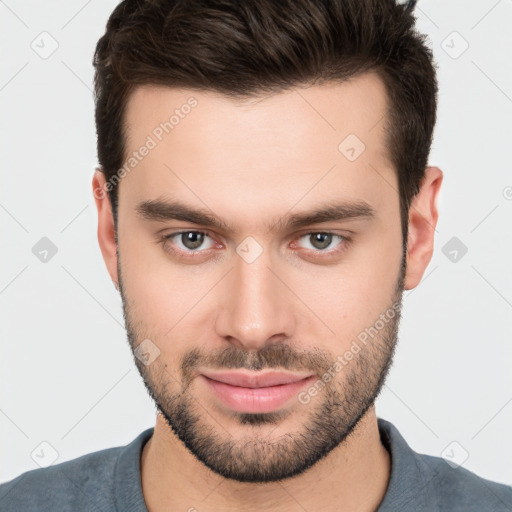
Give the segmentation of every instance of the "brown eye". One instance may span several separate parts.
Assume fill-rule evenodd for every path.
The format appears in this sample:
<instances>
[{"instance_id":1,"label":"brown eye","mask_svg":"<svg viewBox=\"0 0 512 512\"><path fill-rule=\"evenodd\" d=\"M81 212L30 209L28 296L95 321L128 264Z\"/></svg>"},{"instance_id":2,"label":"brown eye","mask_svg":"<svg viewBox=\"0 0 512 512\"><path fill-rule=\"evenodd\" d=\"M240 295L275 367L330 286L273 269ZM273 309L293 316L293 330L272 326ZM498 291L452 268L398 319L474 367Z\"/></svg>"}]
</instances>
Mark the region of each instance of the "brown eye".
<instances>
[{"instance_id":1,"label":"brown eye","mask_svg":"<svg viewBox=\"0 0 512 512\"><path fill-rule=\"evenodd\" d=\"M336 247L342 245L342 242L349 240L347 238L338 234L327 232L312 232L304 235L299 238L306 239L310 246L304 248L310 249L316 251L324 252L328 253L336 250ZM333 243L338 240L338 244ZM327 250L330 248L332 250Z\"/></svg>"},{"instance_id":2,"label":"brown eye","mask_svg":"<svg viewBox=\"0 0 512 512\"><path fill-rule=\"evenodd\" d=\"M315 233L310 235L310 240L312 244L315 248L321 250L328 248L332 242L332 235L328 233Z\"/></svg>"},{"instance_id":3,"label":"brown eye","mask_svg":"<svg viewBox=\"0 0 512 512\"><path fill-rule=\"evenodd\" d=\"M205 240L210 238L207 233L199 231L182 231L165 236L166 243L170 243L176 246L176 250L183 252L199 252L212 247L214 243L213 239L210 246L204 247Z\"/></svg>"},{"instance_id":4,"label":"brown eye","mask_svg":"<svg viewBox=\"0 0 512 512\"><path fill-rule=\"evenodd\" d=\"M197 249L203 244L204 238L204 233L196 232L185 232L180 234L180 240L183 245L188 249L192 250Z\"/></svg>"}]
</instances>

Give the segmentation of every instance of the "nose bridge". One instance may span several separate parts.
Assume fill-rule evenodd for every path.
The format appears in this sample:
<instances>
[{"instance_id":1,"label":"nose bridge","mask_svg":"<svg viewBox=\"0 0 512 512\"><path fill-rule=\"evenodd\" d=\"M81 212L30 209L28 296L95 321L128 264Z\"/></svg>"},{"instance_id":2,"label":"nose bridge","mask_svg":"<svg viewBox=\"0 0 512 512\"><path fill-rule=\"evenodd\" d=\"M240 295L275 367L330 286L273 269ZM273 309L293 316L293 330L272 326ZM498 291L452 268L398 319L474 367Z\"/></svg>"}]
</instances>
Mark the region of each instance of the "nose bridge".
<instances>
[{"instance_id":1,"label":"nose bridge","mask_svg":"<svg viewBox=\"0 0 512 512\"><path fill-rule=\"evenodd\" d=\"M224 282L221 301L222 306L221 312L217 318L217 324L218 334L247 349L259 349L264 347L273 336L290 336L293 325L293 314L289 297L286 292L286 287L276 275L278 271L272 261L270 250L264 249L260 244L256 245L254 239L241 243L237 248L237 253L234 257L234 267Z\"/></svg>"}]
</instances>

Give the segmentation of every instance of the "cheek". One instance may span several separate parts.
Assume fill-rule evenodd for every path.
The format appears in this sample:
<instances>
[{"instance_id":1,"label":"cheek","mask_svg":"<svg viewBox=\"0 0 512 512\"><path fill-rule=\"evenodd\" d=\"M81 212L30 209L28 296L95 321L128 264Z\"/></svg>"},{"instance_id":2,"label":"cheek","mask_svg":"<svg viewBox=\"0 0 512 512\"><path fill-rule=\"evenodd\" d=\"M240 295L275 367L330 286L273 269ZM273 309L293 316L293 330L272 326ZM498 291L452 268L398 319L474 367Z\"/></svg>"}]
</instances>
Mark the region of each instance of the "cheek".
<instances>
[{"instance_id":1,"label":"cheek","mask_svg":"<svg viewBox=\"0 0 512 512\"><path fill-rule=\"evenodd\" d=\"M165 264L162 252L154 240L150 240L147 234L134 232L126 235L120 228L119 237L120 266L125 296L130 305L132 316L145 327L149 327L149 334L156 336L170 329L175 322L174 316L180 299L183 300L183 286L176 282L178 277L172 270L172 266Z\"/></svg>"},{"instance_id":2,"label":"cheek","mask_svg":"<svg viewBox=\"0 0 512 512\"><path fill-rule=\"evenodd\" d=\"M144 235L125 237L120 233L119 241L120 245L121 265L124 293L130 306L131 318L136 324L140 333L157 342L161 350L166 356L166 360L175 357L176 351L181 352L195 347L194 343L199 343L198 334L199 326L206 326L209 315L204 314L208 306L211 313L211 305L208 299L208 291L212 289L221 276L216 268L205 265L180 265L174 262L156 242L147 238L142 242Z\"/></svg>"},{"instance_id":3,"label":"cheek","mask_svg":"<svg viewBox=\"0 0 512 512\"><path fill-rule=\"evenodd\" d=\"M372 242L355 247L350 254L339 266L327 268L316 268L296 292L301 298L318 316L335 334L336 343L348 344L359 332L374 324L377 319L391 307L394 299L396 284L399 276L402 251L401 240L394 237L382 237L378 243ZM329 330L325 330L326 336L332 335Z\"/></svg>"}]
</instances>

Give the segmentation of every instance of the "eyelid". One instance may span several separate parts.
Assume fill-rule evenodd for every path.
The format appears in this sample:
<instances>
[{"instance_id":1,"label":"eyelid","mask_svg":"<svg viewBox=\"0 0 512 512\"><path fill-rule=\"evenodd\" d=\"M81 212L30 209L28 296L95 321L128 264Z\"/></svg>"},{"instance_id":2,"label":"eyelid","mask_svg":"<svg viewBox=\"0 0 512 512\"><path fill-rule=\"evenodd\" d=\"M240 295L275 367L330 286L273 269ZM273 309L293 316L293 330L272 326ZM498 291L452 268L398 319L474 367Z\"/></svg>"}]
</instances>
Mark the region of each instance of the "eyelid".
<instances>
[{"instance_id":1,"label":"eyelid","mask_svg":"<svg viewBox=\"0 0 512 512\"><path fill-rule=\"evenodd\" d=\"M216 242L215 238L213 238L208 230L196 229L183 229L178 231L166 234L162 236L162 241L165 243L172 240L173 238L185 233L196 233L205 235L209 237L212 241ZM183 254L190 255L201 254L211 249L210 248L206 249L190 250L174 249L173 247L173 251Z\"/></svg>"},{"instance_id":2,"label":"eyelid","mask_svg":"<svg viewBox=\"0 0 512 512\"><path fill-rule=\"evenodd\" d=\"M325 234L340 238L340 242L336 245L334 249L328 249L324 250L320 249L307 249L305 250L311 253L323 255L330 255L342 252L346 247L353 240L348 236L334 231L318 229L319 230L311 230L296 236L296 240L309 236L313 234Z\"/></svg>"},{"instance_id":3,"label":"eyelid","mask_svg":"<svg viewBox=\"0 0 512 512\"><path fill-rule=\"evenodd\" d=\"M325 234L332 235L341 239L337 247L342 247L338 248L325 250L319 249L305 249L305 251L317 255L323 255L327 256L343 252L352 241L352 238L348 235L339 233L335 231L318 229L314 230L310 230L294 235L293 241L298 240L312 234ZM199 233L207 236L213 241L218 243L210 231L201 229L182 229L162 236L162 241L165 243L177 236L186 233ZM173 248L173 251L186 256L200 255L212 249L185 250Z\"/></svg>"}]
</instances>

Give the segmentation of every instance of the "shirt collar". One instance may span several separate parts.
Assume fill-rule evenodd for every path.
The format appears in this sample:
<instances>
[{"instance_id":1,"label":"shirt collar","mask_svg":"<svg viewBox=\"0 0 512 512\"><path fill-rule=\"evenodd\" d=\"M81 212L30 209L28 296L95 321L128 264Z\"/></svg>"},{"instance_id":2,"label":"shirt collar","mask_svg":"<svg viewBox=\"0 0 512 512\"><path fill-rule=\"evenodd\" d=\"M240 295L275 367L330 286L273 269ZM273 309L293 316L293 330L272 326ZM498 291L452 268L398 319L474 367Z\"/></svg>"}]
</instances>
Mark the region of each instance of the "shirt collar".
<instances>
[{"instance_id":1,"label":"shirt collar","mask_svg":"<svg viewBox=\"0 0 512 512\"><path fill-rule=\"evenodd\" d=\"M432 481L433 477L425 463L417 453L412 450L394 425L387 421L379 418L378 423L381 441L390 454L391 464L391 472L387 490L383 500L376 512L395 512L399 510L409 510L414 508L415 512L435 512L440 509L436 498L437 492Z\"/></svg>"},{"instance_id":2,"label":"shirt collar","mask_svg":"<svg viewBox=\"0 0 512 512\"><path fill-rule=\"evenodd\" d=\"M114 478L116 510L126 512L148 512L145 503L142 490L141 473L141 462L142 448L152 435L155 427L151 427L140 434L129 444L122 449L117 461L114 473Z\"/></svg>"},{"instance_id":3,"label":"shirt collar","mask_svg":"<svg viewBox=\"0 0 512 512\"><path fill-rule=\"evenodd\" d=\"M419 455L411 449L397 429L391 422L378 418L378 424L381 441L389 453L391 461L391 472L387 490L383 500L376 512L395 512L399 510L407 510L414 507L415 512L435 512L439 510L436 498L436 491L432 482L433 476ZM142 490L140 463L143 447L153 434L153 427L142 432L129 444L123 448L117 460L114 477L116 509L125 512L147 512Z\"/></svg>"}]
</instances>

